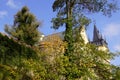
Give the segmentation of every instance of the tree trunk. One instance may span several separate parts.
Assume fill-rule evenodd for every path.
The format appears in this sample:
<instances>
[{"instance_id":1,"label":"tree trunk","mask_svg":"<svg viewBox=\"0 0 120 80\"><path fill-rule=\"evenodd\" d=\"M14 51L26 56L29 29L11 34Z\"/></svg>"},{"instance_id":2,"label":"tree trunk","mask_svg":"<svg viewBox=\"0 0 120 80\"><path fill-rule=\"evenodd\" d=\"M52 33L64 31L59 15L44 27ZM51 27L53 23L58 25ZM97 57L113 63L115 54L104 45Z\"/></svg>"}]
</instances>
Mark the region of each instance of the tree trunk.
<instances>
[{"instance_id":1,"label":"tree trunk","mask_svg":"<svg viewBox=\"0 0 120 80\"><path fill-rule=\"evenodd\" d=\"M66 19L66 24L65 37L65 41L69 42L68 43L68 47L66 51L65 55L67 55L71 53L73 49L73 40L72 27L72 8L70 6L71 2L70 4L70 0L69 0L67 1L66 2L66 8L67 12Z\"/></svg>"}]
</instances>

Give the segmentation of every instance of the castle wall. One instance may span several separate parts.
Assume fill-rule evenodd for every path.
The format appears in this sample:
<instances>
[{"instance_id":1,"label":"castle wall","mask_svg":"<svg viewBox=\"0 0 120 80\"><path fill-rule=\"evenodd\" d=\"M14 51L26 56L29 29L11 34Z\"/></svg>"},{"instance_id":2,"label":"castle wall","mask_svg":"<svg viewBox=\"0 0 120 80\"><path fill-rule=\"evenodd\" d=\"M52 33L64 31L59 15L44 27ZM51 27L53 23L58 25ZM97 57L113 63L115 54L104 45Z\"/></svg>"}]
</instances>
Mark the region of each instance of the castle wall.
<instances>
[{"instance_id":1,"label":"castle wall","mask_svg":"<svg viewBox=\"0 0 120 80\"><path fill-rule=\"evenodd\" d=\"M103 46L99 46L98 49L99 50L104 51L108 51L108 48L106 46L102 45Z\"/></svg>"}]
</instances>

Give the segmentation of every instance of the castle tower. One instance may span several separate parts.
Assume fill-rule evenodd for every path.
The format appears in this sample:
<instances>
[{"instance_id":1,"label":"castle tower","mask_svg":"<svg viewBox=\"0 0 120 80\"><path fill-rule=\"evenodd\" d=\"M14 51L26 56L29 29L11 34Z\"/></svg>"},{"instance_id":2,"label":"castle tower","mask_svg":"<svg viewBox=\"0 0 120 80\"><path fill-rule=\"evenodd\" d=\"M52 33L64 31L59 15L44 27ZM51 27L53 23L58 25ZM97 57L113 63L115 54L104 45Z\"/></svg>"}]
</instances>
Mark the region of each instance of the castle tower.
<instances>
[{"instance_id":1,"label":"castle tower","mask_svg":"<svg viewBox=\"0 0 120 80\"><path fill-rule=\"evenodd\" d=\"M82 38L83 39L85 44L87 44L89 41L86 33L85 26L82 26L81 29L80 33Z\"/></svg>"},{"instance_id":2,"label":"castle tower","mask_svg":"<svg viewBox=\"0 0 120 80\"><path fill-rule=\"evenodd\" d=\"M96 26L97 25L94 25L93 38L93 39L92 43L96 45L97 47L98 45L98 49L103 51L107 51L108 49L108 45L105 39L104 40L101 34L100 34Z\"/></svg>"}]
</instances>

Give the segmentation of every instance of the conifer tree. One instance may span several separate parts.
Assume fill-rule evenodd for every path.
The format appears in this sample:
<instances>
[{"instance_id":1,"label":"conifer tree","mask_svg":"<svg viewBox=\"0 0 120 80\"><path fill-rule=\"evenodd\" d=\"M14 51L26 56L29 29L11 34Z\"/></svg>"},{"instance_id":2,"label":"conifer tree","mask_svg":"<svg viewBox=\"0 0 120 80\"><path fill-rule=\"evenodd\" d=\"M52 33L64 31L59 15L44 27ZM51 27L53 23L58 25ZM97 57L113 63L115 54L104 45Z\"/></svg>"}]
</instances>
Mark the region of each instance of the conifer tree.
<instances>
[{"instance_id":1,"label":"conifer tree","mask_svg":"<svg viewBox=\"0 0 120 80\"><path fill-rule=\"evenodd\" d=\"M11 36L19 40L20 41L27 43L29 45L33 45L37 42L38 42L40 35L39 31L38 30L39 25L40 27L40 22L38 22L34 15L32 13L31 14L29 10L25 5L21 10L17 12L17 13L14 17L14 24L11 26L6 25L5 27L5 31Z\"/></svg>"}]
</instances>

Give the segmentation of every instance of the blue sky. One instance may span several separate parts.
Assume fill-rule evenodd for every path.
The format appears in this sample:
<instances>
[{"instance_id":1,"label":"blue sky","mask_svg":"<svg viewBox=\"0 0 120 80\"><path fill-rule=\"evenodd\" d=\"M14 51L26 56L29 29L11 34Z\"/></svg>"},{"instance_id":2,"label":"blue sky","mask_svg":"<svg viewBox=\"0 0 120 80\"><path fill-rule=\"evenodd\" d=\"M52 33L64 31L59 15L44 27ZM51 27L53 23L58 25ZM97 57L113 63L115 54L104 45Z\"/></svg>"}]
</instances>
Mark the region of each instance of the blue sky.
<instances>
[{"instance_id":1,"label":"blue sky","mask_svg":"<svg viewBox=\"0 0 120 80\"><path fill-rule=\"evenodd\" d=\"M0 10L0 32L4 32L4 25L6 24L11 25L13 24L14 16L22 7L26 5L30 10L30 12L34 14L38 20L42 22L42 27L41 25L40 31L46 35L62 31L65 29L63 28L59 28L61 29L54 31L56 30L51 29L52 24L51 21L52 18L55 17L55 13L53 13L52 8L52 2L53 4L54 0L0 0L0 7L1 5ZM106 17L101 14L88 14L88 15L93 21L95 20L97 28L99 29L101 33L106 39L108 43L108 48L109 46L110 51L114 52L116 51L120 51L120 36L119 38L120 34L120 11L115 12L117 13L113 13L111 17ZM94 23L91 23L88 27L87 32L88 36L89 36L91 40L92 38L92 36ZM113 61L110 62L114 64L116 65L120 64L120 57L118 57ZM118 5L120 2L119 0L118 0Z\"/></svg>"}]
</instances>

